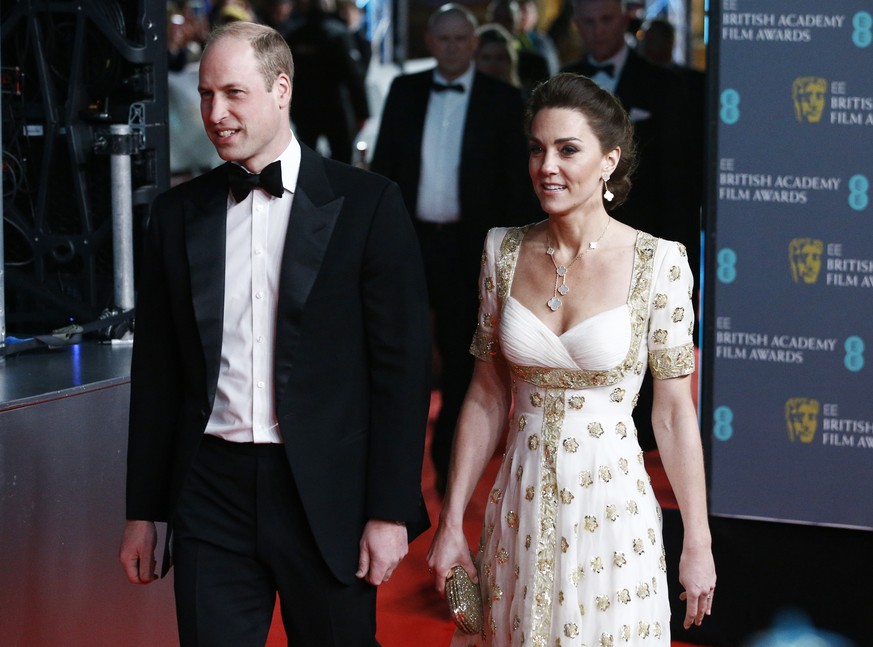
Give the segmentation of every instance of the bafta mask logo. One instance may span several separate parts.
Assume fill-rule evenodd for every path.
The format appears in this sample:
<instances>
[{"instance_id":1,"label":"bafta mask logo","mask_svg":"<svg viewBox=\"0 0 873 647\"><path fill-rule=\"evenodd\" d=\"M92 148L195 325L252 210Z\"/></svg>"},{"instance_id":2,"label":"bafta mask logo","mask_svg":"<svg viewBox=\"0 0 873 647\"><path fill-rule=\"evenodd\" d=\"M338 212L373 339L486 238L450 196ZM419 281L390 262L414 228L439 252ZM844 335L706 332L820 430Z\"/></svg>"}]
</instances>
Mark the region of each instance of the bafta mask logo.
<instances>
[{"instance_id":1,"label":"bafta mask logo","mask_svg":"<svg viewBox=\"0 0 873 647\"><path fill-rule=\"evenodd\" d=\"M793 279L795 283L815 284L818 279L821 267L821 258L823 251L823 242L817 239L807 238L797 238L791 240L789 244L789 260Z\"/></svg>"},{"instance_id":2,"label":"bafta mask logo","mask_svg":"<svg viewBox=\"0 0 873 647\"><path fill-rule=\"evenodd\" d=\"M798 440L802 443L812 443L817 429L818 417L820 409L820 403L814 399L799 397L787 399L785 406L785 414L789 437L792 442Z\"/></svg>"},{"instance_id":3,"label":"bafta mask logo","mask_svg":"<svg viewBox=\"0 0 873 647\"><path fill-rule=\"evenodd\" d=\"M792 92L796 118L798 122L817 123L821 120L825 105L825 97L827 89L827 79L819 77L804 76L796 78L793 83Z\"/></svg>"}]
</instances>

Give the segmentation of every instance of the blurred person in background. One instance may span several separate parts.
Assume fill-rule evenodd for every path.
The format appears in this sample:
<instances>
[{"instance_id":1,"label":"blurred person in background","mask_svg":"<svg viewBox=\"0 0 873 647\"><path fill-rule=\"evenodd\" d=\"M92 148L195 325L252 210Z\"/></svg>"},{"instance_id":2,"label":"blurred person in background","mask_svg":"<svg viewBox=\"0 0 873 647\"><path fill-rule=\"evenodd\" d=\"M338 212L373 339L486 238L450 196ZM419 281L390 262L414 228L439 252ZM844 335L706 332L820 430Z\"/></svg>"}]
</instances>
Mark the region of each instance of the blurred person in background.
<instances>
[{"instance_id":1,"label":"blurred person in background","mask_svg":"<svg viewBox=\"0 0 873 647\"><path fill-rule=\"evenodd\" d=\"M517 54L511 34L503 27L495 22L480 26L476 31L479 43L474 54L474 60L477 71L490 75L516 87L520 87L517 66Z\"/></svg>"}]
</instances>

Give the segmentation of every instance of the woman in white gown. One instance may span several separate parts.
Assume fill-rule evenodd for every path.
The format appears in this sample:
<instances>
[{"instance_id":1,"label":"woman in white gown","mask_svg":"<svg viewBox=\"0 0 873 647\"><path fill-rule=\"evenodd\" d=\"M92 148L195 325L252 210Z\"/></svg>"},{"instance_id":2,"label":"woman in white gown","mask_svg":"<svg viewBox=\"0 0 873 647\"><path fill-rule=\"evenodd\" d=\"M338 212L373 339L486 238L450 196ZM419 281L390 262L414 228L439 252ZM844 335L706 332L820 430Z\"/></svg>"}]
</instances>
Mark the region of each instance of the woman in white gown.
<instances>
[{"instance_id":1,"label":"woman in white gown","mask_svg":"<svg viewBox=\"0 0 873 647\"><path fill-rule=\"evenodd\" d=\"M670 614L661 531L661 512L646 473L631 414L645 369L656 377L653 422L661 457L680 508L685 530L680 570L686 629L710 613L716 577L710 546L701 442L688 376L694 371L692 277L682 245L658 239L613 220L606 211L626 198L633 163L632 126L617 100L584 77L562 73L536 89L530 105L530 176L548 220L526 227L493 229L486 239L481 275L479 324L470 350L478 359L458 424L446 496L428 562L441 594L449 570L458 564L479 581L485 608L482 635L456 634L452 646L609 647L670 644ZM505 457L488 499L481 539L472 560L462 529L463 514L478 480L505 434Z\"/></svg>"}]
</instances>

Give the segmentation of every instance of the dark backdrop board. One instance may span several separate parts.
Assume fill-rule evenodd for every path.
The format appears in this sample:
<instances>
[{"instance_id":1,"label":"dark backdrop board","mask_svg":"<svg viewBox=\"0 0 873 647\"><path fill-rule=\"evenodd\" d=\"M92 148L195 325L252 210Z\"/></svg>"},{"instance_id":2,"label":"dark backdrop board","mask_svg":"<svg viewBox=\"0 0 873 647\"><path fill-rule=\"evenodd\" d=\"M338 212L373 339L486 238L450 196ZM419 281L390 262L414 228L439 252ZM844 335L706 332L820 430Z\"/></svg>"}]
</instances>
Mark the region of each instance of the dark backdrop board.
<instances>
[{"instance_id":1,"label":"dark backdrop board","mask_svg":"<svg viewBox=\"0 0 873 647\"><path fill-rule=\"evenodd\" d=\"M873 529L873 507L857 494L873 490L873 222L870 182L873 178L873 43L873 7L869 0L844 0L822 3L815 0L722 0L721 5L718 53L717 138L714 182L715 228L711 237L711 315L707 355L712 364L712 512L719 515Z\"/></svg>"},{"instance_id":2,"label":"dark backdrop board","mask_svg":"<svg viewBox=\"0 0 873 647\"><path fill-rule=\"evenodd\" d=\"M789 606L803 610L819 628L842 634L862 647L873 645L865 584L873 570L873 509L866 497L873 487L873 227L870 181L873 175L873 7L869 0L725 0L710 3L709 171L707 211L702 414L708 452L714 549L719 577L715 613L700 642L737 646L765 627L776 612Z\"/></svg>"},{"instance_id":3,"label":"dark backdrop board","mask_svg":"<svg viewBox=\"0 0 873 647\"><path fill-rule=\"evenodd\" d=\"M3 207L5 246L7 327L10 335L45 333L72 320L83 323L97 319L103 309L113 306L113 277L109 126L132 123L136 136L130 140L135 224L142 225L153 196L169 186L167 103L166 3L162 0L90 0L83 2L4 0L0 14L0 46L2 50Z\"/></svg>"}]
</instances>

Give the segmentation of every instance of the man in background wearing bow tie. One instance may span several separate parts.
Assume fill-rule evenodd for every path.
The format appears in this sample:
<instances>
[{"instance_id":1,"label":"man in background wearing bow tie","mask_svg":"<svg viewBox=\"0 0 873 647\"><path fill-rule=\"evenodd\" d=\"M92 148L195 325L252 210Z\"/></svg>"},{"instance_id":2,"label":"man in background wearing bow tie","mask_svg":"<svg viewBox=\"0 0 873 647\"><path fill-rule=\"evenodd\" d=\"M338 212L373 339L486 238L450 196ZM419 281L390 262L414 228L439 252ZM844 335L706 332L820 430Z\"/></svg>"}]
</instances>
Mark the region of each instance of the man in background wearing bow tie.
<instances>
[{"instance_id":1,"label":"man in background wearing bow tie","mask_svg":"<svg viewBox=\"0 0 873 647\"><path fill-rule=\"evenodd\" d=\"M683 243L688 251L690 264L695 277L695 288L699 288L700 230L700 162L694 154L698 147L691 139L700 135L689 125L700 121L690 117L691 102L681 78L670 70L651 64L626 45L625 35L631 16L625 10L623 0L573 0L575 24L586 49L587 57L566 67L561 71L583 74L614 94L621 102L633 122L639 163L633 177L629 199L611 213L630 226L663 238ZM652 391L651 377L646 376L634 415L642 448L647 450L655 447L651 421Z\"/></svg>"},{"instance_id":2,"label":"man in background wearing bow tie","mask_svg":"<svg viewBox=\"0 0 873 647\"><path fill-rule=\"evenodd\" d=\"M146 584L155 580L156 521L167 521L181 645L264 645L278 592L285 629L294 645L375 646L376 586L387 581L407 550L407 542L429 526L420 484L427 411L430 345L426 287L416 238L397 186L381 177L321 157L292 137L289 118L293 72L291 53L281 35L266 26L237 22L212 33L200 64L201 113L207 135L226 164L158 196L153 205L140 268L131 385L126 524L119 557L130 582ZM171 563L166 550L162 575Z\"/></svg>"},{"instance_id":3,"label":"man in background wearing bow tie","mask_svg":"<svg viewBox=\"0 0 873 647\"><path fill-rule=\"evenodd\" d=\"M440 383L442 405L434 430L431 454L437 474L437 490L443 492L456 420L472 373L473 360L468 350L476 325L479 268L484 236L492 226L526 224L541 215L527 175L527 148L521 96L515 87L475 71L472 60L477 44L475 16L458 4L445 4L429 18L425 37L427 47L436 61L435 69L398 77L392 84L384 109L370 169L397 181L414 222L423 254L434 321L435 344L441 360Z\"/></svg>"}]
</instances>

